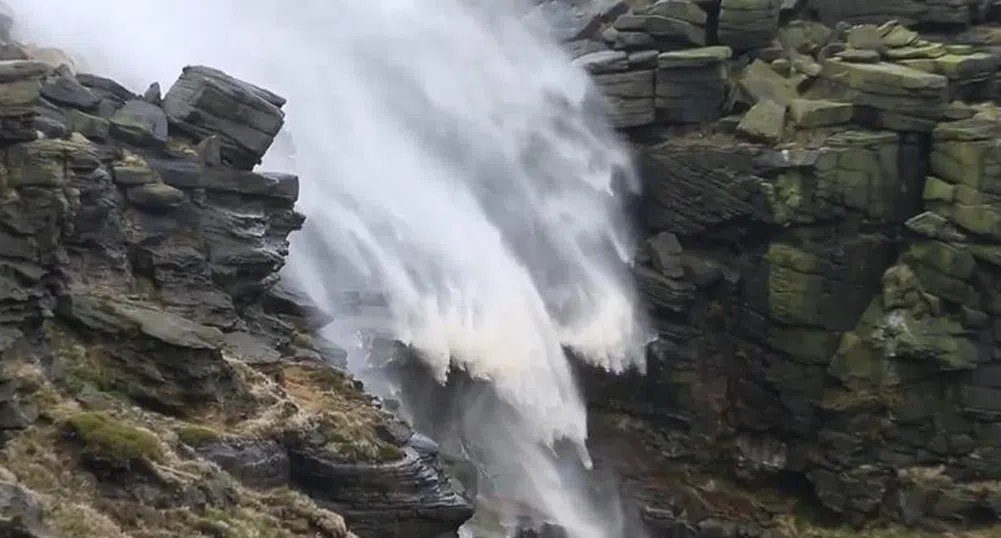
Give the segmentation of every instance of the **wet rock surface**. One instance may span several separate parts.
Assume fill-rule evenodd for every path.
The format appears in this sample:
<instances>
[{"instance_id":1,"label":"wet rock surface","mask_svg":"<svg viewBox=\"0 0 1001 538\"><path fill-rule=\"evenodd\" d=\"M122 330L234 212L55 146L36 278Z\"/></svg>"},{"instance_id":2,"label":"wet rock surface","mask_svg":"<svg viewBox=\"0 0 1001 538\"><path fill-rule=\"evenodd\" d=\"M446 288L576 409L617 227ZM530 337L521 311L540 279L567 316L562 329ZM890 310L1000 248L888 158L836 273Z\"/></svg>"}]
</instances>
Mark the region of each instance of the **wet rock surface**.
<instances>
[{"instance_id":1,"label":"wet rock surface","mask_svg":"<svg viewBox=\"0 0 1001 538\"><path fill-rule=\"evenodd\" d=\"M611 117L631 140L646 184L639 217L643 234L635 275L659 337L648 349L648 372L618 378L581 366L594 419L591 436L596 463L619 471L622 490L655 536L930 536L949 531L959 536L995 536L999 530L998 387L996 376L1001 256L999 121L999 51L994 45L1001 14L987 3L958 1L658 1L631 2L632 8L586 37L596 45L583 64L622 113ZM653 71L653 117L636 114L617 95L619 81ZM628 63L634 57L657 58L643 67Z\"/></svg>"},{"instance_id":2,"label":"wet rock surface","mask_svg":"<svg viewBox=\"0 0 1001 538\"><path fill-rule=\"evenodd\" d=\"M284 98L207 66L188 66L164 94L155 82L140 97L109 78L75 72L57 56L9 43L22 57L0 63L0 535L24 537L97 536L104 538L186 536L432 537L453 532L472 514L469 500L452 488L435 452L335 365L345 354L310 333L330 318L298 293L278 284L278 272L285 263L289 234L299 229L305 218L295 211L299 179L293 175L252 171L283 124Z\"/></svg>"}]
</instances>

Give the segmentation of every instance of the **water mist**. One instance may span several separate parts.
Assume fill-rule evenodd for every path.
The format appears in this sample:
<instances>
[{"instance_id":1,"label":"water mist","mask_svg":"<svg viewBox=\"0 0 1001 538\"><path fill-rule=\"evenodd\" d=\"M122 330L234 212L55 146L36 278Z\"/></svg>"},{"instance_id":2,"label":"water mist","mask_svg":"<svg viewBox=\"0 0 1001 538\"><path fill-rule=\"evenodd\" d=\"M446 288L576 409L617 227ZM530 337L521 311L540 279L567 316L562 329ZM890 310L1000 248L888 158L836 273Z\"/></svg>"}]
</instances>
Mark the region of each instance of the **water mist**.
<instances>
[{"instance_id":1,"label":"water mist","mask_svg":"<svg viewBox=\"0 0 1001 538\"><path fill-rule=\"evenodd\" d=\"M285 276L340 319L328 332L342 343L372 323L343 308L342 290L373 292L386 300L376 324L387 336L412 346L422 371L380 372L384 395L399 394L406 412L419 426L425 422L447 451L452 446L480 466L492 494L530 507L568 529L573 538L617 538L621 533L589 495L580 470L588 465L586 411L564 350L611 371L643 366L644 328L635 309L627 265L632 248L620 207L622 195L638 187L625 150L597 112L600 102L585 73L574 68L557 46L518 17L529 7L516 3L445 0L211 0L88 0L13 0L20 34L40 44L60 46L83 61L81 69L109 75L139 92L154 80L169 85L188 62L210 65L288 97L286 128L265 159L264 167L297 172L303 181L299 207L308 217L306 228L295 236ZM363 348L353 364L362 377L373 378Z\"/></svg>"}]
</instances>

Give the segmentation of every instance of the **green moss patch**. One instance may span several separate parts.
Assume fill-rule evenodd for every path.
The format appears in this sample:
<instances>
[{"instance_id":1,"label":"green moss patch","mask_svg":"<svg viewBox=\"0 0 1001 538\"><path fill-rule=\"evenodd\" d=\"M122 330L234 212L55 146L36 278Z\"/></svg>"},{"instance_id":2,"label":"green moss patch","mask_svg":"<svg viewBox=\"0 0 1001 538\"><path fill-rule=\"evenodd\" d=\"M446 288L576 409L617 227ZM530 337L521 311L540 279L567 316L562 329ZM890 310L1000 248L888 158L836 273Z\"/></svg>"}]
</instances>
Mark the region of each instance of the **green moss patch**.
<instances>
[{"instance_id":1,"label":"green moss patch","mask_svg":"<svg viewBox=\"0 0 1001 538\"><path fill-rule=\"evenodd\" d=\"M103 461L118 465L126 465L142 461L160 461L163 457L162 448L156 435L149 431L131 426L106 413L98 412L83 412L71 416L65 420L65 425L83 444L85 454Z\"/></svg>"},{"instance_id":2,"label":"green moss patch","mask_svg":"<svg viewBox=\"0 0 1001 538\"><path fill-rule=\"evenodd\" d=\"M175 429L175 432L183 443L189 446L194 447L200 446L220 439L222 435L214 429L201 426L188 424Z\"/></svg>"}]
</instances>

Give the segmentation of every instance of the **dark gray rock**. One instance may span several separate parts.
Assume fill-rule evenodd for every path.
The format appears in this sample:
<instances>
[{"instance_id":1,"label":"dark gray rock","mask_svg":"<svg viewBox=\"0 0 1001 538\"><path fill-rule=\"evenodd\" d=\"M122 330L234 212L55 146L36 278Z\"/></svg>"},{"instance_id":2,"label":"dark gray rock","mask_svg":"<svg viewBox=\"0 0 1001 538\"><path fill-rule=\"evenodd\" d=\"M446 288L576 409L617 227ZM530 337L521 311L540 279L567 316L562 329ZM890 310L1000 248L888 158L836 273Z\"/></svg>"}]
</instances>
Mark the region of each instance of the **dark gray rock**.
<instances>
[{"instance_id":1,"label":"dark gray rock","mask_svg":"<svg viewBox=\"0 0 1001 538\"><path fill-rule=\"evenodd\" d=\"M351 528L360 535L385 536L406 536L410 538L435 538L456 528L472 516L473 510L469 500L455 493L448 479L444 476L435 454L423 452L414 445L407 445L403 447L404 458L396 462L380 464L341 464L303 446L290 447L291 472L293 483L332 507L346 518Z\"/></svg>"},{"instance_id":2,"label":"dark gray rock","mask_svg":"<svg viewBox=\"0 0 1001 538\"><path fill-rule=\"evenodd\" d=\"M282 487L290 482L290 467L288 454L284 446L274 440L254 440L235 438L227 438L202 444L194 448L201 456L215 463L246 485L253 488L266 489Z\"/></svg>"},{"instance_id":3,"label":"dark gray rock","mask_svg":"<svg viewBox=\"0 0 1001 538\"><path fill-rule=\"evenodd\" d=\"M650 69L610 73L601 73L593 76L594 82L602 93L606 112L610 122L613 126L621 128L647 125L654 122L655 118L654 97L654 72ZM628 57L625 58L628 66Z\"/></svg>"},{"instance_id":4,"label":"dark gray rock","mask_svg":"<svg viewBox=\"0 0 1001 538\"><path fill-rule=\"evenodd\" d=\"M714 121L729 113L730 91L730 74L728 65L732 52L729 48L716 46L672 52L666 52L659 55L655 83L655 105L659 117L664 121L670 123L698 123Z\"/></svg>"},{"instance_id":5,"label":"dark gray rock","mask_svg":"<svg viewBox=\"0 0 1001 538\"><path fill-rule=\"evenodd\" d=\"M129 201L137 207L153 210L161 210L174 208L182 204L186 200L186 196L181 190L161 182L151 182L132 187L127 190L127 196Z\"/></svg>"},{"instance_id":6,"label":"dark gray rock","mask_svg":"<svg viewBox=\"0 0 1001 538\"><path fill-rule=\"evenodd\" d=\"M222 166L222 145L220 140L217 136L213 135L204 139L196 145L196 149L199 159L204 166Z\"/></svg>"},{"instance_id":7,"label":"dark gray rock","mask_svg":"<svg viewBox=\"0 0 1001 538\"><path fill-rule=\"evenodd\" d=\"M160 311L143 304L134 304L96 295L83 294L66 296L59 311L69 318L93 330L115 336L122 336L138 332L163 344L177 348L207 351L219 350L226 343L223 334L217 329L201 325L176 315Z\"/></svg>"},{"instance_id":8,"label":"dark gray rock","mask_svg":"<svg viewBox=\"0 0 1001 538\"><path fill-rule=\"evenodd\" d=\"M117 387L123 394L149 408L172 416L187 417L200 406L217 401L220 394L235 394L234 373L221 354L226 342L221 331L169 312L144 301L107 297L88 292L69 294L61 298L58 308L58 316L77 327L90 331L91 339L113 349L106 358L115 362L108 375L114 377L105 381Z\"/></svg>"},{"instance_id":9,"label":"dark gray rock","mask_svg":"<svg viewBox=\"0 0 1001 538\"><path fill-rule=\"evenodd\" d=\"M167 117L163 110L156 106L141 100L131 100L115 112L110 119L110 132L112 136L130 144L142 147L160 147L165 146L168 138L168 126Z\"/></svg>"},{"instance_id":10,"label":"dark gray rock","mask_svg":"<svg viewBox=\"0 0 1001 538\"><path fill-rule=\"evenodd\" d=\"M236 79L220 71L202 66L187 66L181 76L164 97L163 106L171 125L179 131L193 138L197 142L211 135L217 135L222 143L222 155L224 160L235 167L248 170L258 163L271 144L284 123L284 115L281 109L286 100L268 91Z\"/></svg>"},{"instance_id":11,"label":"dark gray rock","mask_svg":"<svg viewBox=\"0 0 1001 538\"><path fill-rule=\"evenodd\" d=\"M41 95L53 103L86 111L96 108L100 101L99 97L92 92L75 78L67 76L54 76L41 87Z\"/></svg>"},{"instance_id":12,"label":"dark gray rock","mask_svg":"<svg viewBox=\"0 0 1001 538\"><path fill-rule=\"evenodd\" d=\"M90 74L78 74L76 78L82 84L90 89L100 100L96 110L96 114L103 118L108 119L120 108L130 101L138 98L138 96L113 80L106 78Z\"/></svg>"},{"instance_id":13,"label":"dark gray rock","mask_svg":"<svg viewBox=\"0 0 1001 538\"><path fill-rule=\"evenodd\" d=\"M110 123L106 119L76 110L70 110L66 112L66 117L71 131L80 133L92 141L100 142L104 142L108 140L110 136Z\"/></svg>"},{"instance_id":14,"label":"dark gray rock","mask_svg":"<svg viewBox=\"0 0 1001 538\"><path fill-rule=\"evenodd\" d=\"M0 91L0 146L4 146L34 140L37 135L35 124L41 99L42 80L50 71L49 66L40 62L28 60L8 60L0 62L0 83L4 91Z\"/></svg>"},{"instance_id":15,"label":"dark gray rock","mask_svg":"<svg viewBox=\"0 0 1001 538\"><path fill-rule=\"evenodd\" d=\"M16 538L55 538L55 534L43 524L41 501L36 494L19 485L7 482L0 482L0 535Z\"/></svg>"},{"instance_id":16,"label":"dark gray rock","mask_svg":"<svg viewBox=\"0 0 1001 538\"><path fill-rule=\"evenodd\" d=\"M142 96L142 100L159 107L162 103L162 94L160 85L156 81L149 86Z\"/></svg>"},{"instance_id":17,"label":"dark gray rock","mask_svg":"<svg viewBox=\"0 0 1001 538\"><path fill-rule=\"evenodd\" d=\"M34 120L34 126L37 130L42 132L46 137L53 138L62 138L68 135L71 131L70 123L64 111L58 107L46 101L42 100L39 107L37 109L38 115Z\"/></svg>"},{"instance_id":18,"label":"dark gray rock","mask_svg":"<svg viewBox=\"0 0 1001 538\"><path fill-rule=\"evenodd\" d=\"M244 332L233 332L226 335L226 347L240 356L249 364L271 364L279 362L283 356L265 340L250 333Z\"/></svg>"},{"instance_id":19,"label":"dark gray rock","mask_svg":"<svg viewBox=\"0 0 1001 538\"><path fill-rule=\"evenodd\" d=\"M282 281L269 288L262 298L262 304L267 311L297 319L302 325L316 329L325 326L334 320L333 316L323 310L305 294L295 289L288 283Z\"/></svg>"}]
</instances>

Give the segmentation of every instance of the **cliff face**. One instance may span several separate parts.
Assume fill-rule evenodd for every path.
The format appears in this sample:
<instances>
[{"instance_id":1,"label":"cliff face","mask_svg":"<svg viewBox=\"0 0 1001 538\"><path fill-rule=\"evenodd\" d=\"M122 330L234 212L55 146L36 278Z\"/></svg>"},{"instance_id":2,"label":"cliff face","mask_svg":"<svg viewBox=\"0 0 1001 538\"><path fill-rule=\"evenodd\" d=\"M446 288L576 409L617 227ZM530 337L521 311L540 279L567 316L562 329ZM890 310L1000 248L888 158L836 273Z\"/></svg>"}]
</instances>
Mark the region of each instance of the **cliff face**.
<instances>
[{"instance_id":1,"label":"cliff face","mask_svg":"<svg viewBox=\"0 0 1001 538\"><path fill-rule=\"evenodd\" d=\"M614 379L596 372L584 371L595 419L591 435L600 459L624 473L627 496L641 499L649 524L667 535L756 536L766 533L838 535L800 516L806 510L864 528L889 524L937 529L986 527L990 536L1001 512L1001 403L997 343L1001 338L1001 161L998 92L997 8L992 2L882 1L673 0L635 3L632 9L598 4L567 46L610 97L612 118L632 137L646 185L640 218L646 236L635 273L661 338L649 348L649 375Z\"/></svg>"},{"instance_id":2,"label":"cliff face","mask_svg":"<svg viewBox=\"0 0 1001 538\"><path fill-rule=\"evenodd\" d=\"M434 536L454 530L472 514L470 506L441 471L435 445L392 417L353 380L329 364L331 345L309 336L316 309L275 282L288 248L287 236L304 222L293 207L299 192L296 176L250 172L283 124L283 98L207 67L188 67L164 96L156 85L139 97L108 78L74 73L55 56L47 63L29 58L40 55L8 43L0 67L0 492L0 535L33 537L314 536Z\"/></svg>"}]
</instances>

